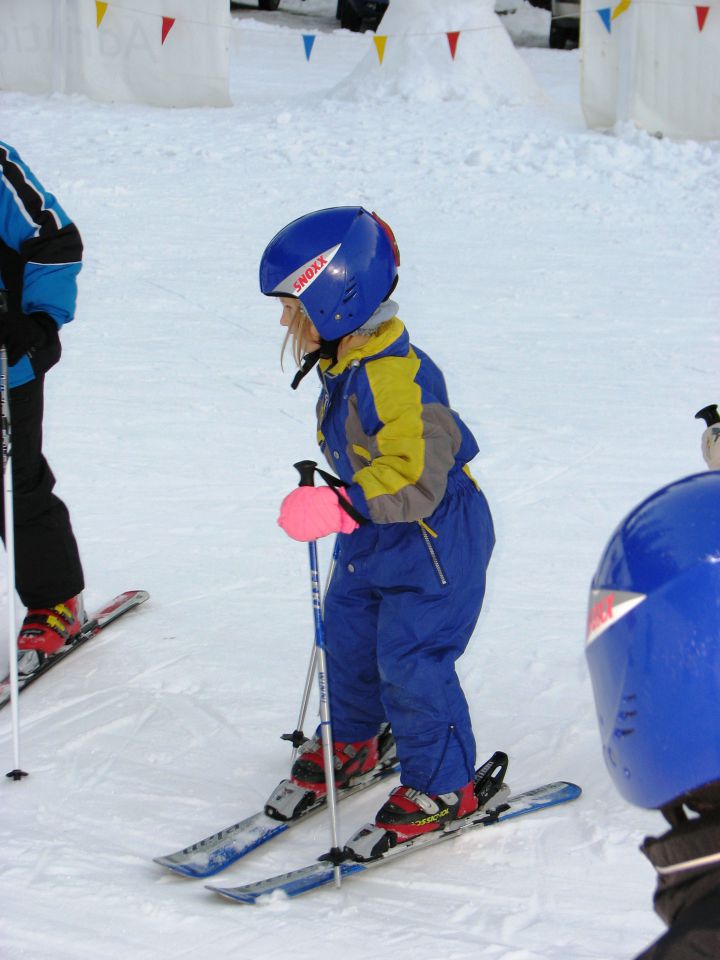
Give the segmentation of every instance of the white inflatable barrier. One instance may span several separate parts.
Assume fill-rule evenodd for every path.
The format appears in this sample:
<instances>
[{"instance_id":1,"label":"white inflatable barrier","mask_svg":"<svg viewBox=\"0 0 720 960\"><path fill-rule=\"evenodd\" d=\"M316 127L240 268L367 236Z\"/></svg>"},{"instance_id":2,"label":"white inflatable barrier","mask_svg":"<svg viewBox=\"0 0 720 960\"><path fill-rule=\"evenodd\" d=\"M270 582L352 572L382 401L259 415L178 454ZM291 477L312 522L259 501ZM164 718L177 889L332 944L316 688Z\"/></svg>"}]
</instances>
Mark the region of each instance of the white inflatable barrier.
<instances>
[{"instance_id":1,"label":"white inflatable barrier","mask_svg":"<svg viewBox=\"0 0 720 960\"><path fill-rule=\"evenodd\" d=\"M608 6L601 0L581 0L581 102L586 121L591 128L610 129L616 124L631 122L651 134L699 140L720 139L720 5L695 4L686 0L625 0Z\"/></svg>"},{"instance_id":2,"label":"white inflatable barrier","mask_svg":"<svg viewBox=\"0 0 720 960\"><path fill-rule=\"evenodd\" d=\"M100 101L129 101L168 107L230 106L229 81L230 12L228 0L57 0L0 0L0 89L42 93L79 93Z\"/></svg>"}]
</instances>

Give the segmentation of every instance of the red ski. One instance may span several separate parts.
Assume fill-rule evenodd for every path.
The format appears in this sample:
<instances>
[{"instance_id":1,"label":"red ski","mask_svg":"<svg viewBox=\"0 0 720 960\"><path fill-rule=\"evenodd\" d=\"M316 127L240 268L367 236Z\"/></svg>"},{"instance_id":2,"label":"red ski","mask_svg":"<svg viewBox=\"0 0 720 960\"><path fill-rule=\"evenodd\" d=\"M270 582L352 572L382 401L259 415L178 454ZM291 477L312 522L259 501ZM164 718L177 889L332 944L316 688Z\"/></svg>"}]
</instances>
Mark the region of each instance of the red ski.
<instances>
[{"instance_id":1,"label":"red ski","mask_svg":"<svg viewBox=\"0 0 720 960\"><path fill-rule=\"evenodd\" d=\"M36 669L25 672L20 671L23 660L27 661L27 650L19 654L19 670L18 689L23 690L78 648L96 636L109 625L129 611L142 604L150 597L145 590L130 590L117 596L105 604L88 619L79 633L72 638L72 642L62 648L52 656L44 657ZM6 676L0 683L0 710L10 701L10 677Z\"/></svg>"}]
</instances>

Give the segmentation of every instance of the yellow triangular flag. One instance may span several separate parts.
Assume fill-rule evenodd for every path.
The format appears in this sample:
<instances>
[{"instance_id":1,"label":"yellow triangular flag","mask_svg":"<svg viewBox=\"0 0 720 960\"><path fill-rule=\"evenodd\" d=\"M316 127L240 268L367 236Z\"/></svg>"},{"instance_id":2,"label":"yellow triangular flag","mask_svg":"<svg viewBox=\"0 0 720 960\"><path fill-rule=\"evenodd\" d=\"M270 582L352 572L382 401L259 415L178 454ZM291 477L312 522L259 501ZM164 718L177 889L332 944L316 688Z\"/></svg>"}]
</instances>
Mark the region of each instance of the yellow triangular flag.
<instances>
[{"instance_id":1,"label":"yellow triangular flag","mask_svg":"<svg viewBox=\"0 0 720 960\"><path fill-rule=\"evenodd\" d=\"M96 6L97 28L99 28L106 13L108 6L108 2L101 2L101 0L96 0Z\"/></svg>"},{"instance_id":2,"label":"yellow triangular flag","mask_svg":"<svg viewBox=\"0 0 720 960\"><path fill-rule=\"evenodd\" d=\"M379 60L380 64L382 64L384 55L387 36L374 36L374 42Z\"/></svg>"},{"instance_id":3,"label":"yellow triangular flag","mask_svg":"<svg viewBox=\"0 0 720 960\"><path fill-rule=\"evenodd\" d=\"M611 19L613 20L620 16L620 15L628 10L631 4L632 0L622 0L615 8L612 13Z\"/></svg>"}]
</instances>

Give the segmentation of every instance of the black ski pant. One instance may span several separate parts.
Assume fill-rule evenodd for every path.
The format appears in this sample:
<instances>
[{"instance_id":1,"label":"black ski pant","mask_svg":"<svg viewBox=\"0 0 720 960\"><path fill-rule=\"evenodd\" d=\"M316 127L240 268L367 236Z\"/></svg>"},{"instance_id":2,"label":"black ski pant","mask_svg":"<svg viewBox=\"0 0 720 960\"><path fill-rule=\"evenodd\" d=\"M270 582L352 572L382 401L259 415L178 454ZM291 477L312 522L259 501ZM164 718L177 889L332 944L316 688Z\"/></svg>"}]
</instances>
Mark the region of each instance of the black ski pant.
<instances>
[{"instance_id":1,"label":"black ski pant","mask_svg":"<svg viewBox=\"0 0 720 960\"><path fill-rule=\"evenodd\" d=\"M66 505L53 493L55 478L42 452L42 429L44 402L44 378L40 376L28 383L10 390L10 414L12 433L12 461L16 589L24 605L30 608L50 607L77 595L84 587L84 578L77 546ZM0 497L0 516L3 542L5 538L4 498Z\"/></svg>"}]
</instances>

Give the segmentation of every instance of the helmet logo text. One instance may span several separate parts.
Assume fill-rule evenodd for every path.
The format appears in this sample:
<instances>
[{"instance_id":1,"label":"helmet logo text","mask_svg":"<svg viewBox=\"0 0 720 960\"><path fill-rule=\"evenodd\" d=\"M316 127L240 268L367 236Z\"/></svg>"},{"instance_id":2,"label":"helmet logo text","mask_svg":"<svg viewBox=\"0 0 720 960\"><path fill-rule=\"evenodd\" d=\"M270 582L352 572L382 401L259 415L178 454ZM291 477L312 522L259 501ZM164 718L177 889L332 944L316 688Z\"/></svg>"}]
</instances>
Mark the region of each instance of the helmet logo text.
<instances>
[{"instance_id":1,"label":"helmet logo text","mask_svg":"<svg viewBox=\"0 0 720 960\"><path fill-rule=\"evenodd\" d=\"M297 268L277 285L272 292L276 295L300 296L328 267L340 248L339 244L318 254L310 260Z\"/></svg>"},{"instance_id":2,"label":"helmet logo text","mask_svg":"<svg viewBox=\"0 0 720 960\"><path fill-rule=\"evenodd\" d=\"M320 255L307 269L294 280L293 285L295 291L299 294L305 286L306 286L329 264L324 255Z\"/></svg>"},{"instance_id":3,"label":"helmet logo text","mask_svg":"<svg viewBox=\"0 0 720 960\"><path fill-rule=\"evenodd\" d=\"M591 590L587 624L586 643L590 644L642 602L646 599L646 595L624 591L602 590Z\"/></svg>"}]
</instances>

